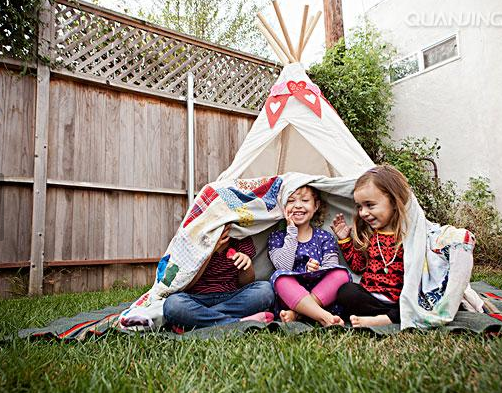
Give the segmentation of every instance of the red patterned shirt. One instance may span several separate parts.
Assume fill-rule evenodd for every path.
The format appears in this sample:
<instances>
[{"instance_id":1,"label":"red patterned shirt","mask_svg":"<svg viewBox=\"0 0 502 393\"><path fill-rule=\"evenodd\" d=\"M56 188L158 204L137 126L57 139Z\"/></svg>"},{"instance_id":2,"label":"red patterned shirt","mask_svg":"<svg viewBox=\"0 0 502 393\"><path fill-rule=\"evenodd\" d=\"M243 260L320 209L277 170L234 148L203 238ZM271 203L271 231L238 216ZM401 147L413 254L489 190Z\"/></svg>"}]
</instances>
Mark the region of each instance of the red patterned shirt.
<instances>
[{"instance_id":1,"label":"red patterned shirt","mask_svg":"<svg viewBox=\"0 0 502 393\"><path fill-rule=\"evenodd\" d=\"M234 265L234 261L226 257L227 248L219 253L215 252L212 256L206 268L199 279L190 289L185 292L189 293L208 293L231 292L239 289L239 271ZM238 252L244 253L252 259L256 256L256 251L252 238L248 237L241 240L234 239L230 239L229 248L233 248Z\"/></svg>"},{"instance_id":2,"label":"red patterned shirt","mask_svg":"<svg viewBox=\"0 0 502 393\"><path fill-rule=\"evenodd\" d=\"M354 247L352 238L348 238L338 241L340 248L345 259L354 273L362 275L360 283L365 289L372 293L378 293L383 295L391 301L397 302L401 293L403 285L404 270L403 255L403 248L400 244L396 254L394 233L385 232L378 232L378 240L376 231L370 239L370 244L366 252L358 251ZM390 263L395 256L394 262ZM378 241L380 246L380 251L378 247ZM386 267L387 273L384 272Z\"/></svg>"}]
</instances>

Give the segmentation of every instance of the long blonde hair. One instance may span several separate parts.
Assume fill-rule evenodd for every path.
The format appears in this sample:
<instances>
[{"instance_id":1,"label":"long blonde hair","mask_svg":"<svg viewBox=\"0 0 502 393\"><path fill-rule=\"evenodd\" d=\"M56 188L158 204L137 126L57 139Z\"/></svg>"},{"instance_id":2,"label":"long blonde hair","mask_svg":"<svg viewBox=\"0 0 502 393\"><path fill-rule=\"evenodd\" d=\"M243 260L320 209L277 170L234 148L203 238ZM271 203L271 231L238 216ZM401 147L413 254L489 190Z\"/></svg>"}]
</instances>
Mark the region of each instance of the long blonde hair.
<instances>
[{"instance_id":1,"label":"long blonde hair","mask_svg":"<svg viewBox=\"0 0 502 393\"><path fill-rule=\"evenodd\" d=\"M394 208L394 213L390 220L389 224L394 230L396 245L397 247L402 243L407 225L406 206L411 194L410 187L407 180L402 173L389 164L379 165L365 172L355 183L354 191L370 183L371 183L389 198L391 204ZM375 231L360 217L357 208L354 216L353 233L354 241L356 249L365 251L368 247L370 243L370 239Z\"/></svg>"}]
</instances>

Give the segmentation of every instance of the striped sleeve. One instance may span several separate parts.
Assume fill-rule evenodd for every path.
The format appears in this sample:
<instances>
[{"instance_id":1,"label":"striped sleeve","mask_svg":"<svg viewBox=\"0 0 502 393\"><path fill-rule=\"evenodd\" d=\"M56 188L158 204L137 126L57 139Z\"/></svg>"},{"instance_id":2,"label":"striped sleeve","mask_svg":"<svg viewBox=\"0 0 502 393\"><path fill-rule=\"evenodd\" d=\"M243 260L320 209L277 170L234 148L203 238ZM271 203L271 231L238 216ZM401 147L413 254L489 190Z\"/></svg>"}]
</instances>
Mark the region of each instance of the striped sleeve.
<instances>
[{"instance_id":1,"label":"striped sleeve","mask_svg":"<svg viewBox=\"0 0 502 393\"><path fill-rule=\"evenodd\" d=\"M322 244L322 250L323 256L321 266L321 268L330 268L339 265L339 249L336 241L333 235L328 232L324 232Z\"/></svg>"},{"instance_id":2,"label":"striped sleeve","mask_svg":"<svg viewBox=\"0 0 502 393\"><path fill-rule=\"evenodd\" d=\"M269 255L271 261L276 269L291 270L293 269L298 242L297 238L298 234L298 230L296 226L288 226L285 234L281 231L272 233L269 237L268 241Z\"/></svg>"},{"instance_id":3,"label":"striped sleeve","mask_svg":"<svg viewBox=\"0 0 502 393\"><path fill-rule=\"evenodd\" d=\"M237 249L236 251L240 252L246 255L250 258L253 259L256 255L256 249L253 241L251 237L247 237L238 242Z\"/></svg>"}]
</instances>

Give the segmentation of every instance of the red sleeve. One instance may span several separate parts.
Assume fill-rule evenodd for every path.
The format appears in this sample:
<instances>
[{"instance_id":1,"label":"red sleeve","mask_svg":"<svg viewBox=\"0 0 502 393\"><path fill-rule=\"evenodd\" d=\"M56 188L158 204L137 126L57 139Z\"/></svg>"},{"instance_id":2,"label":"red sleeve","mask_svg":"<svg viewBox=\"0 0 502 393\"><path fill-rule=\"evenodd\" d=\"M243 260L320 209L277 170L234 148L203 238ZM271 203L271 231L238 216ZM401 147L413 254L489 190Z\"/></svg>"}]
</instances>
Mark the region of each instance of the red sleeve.
<instances>
[{"instance_id":1,"label":"red sleeve","mask_svg":"<svg viewBox=\"0 0 502 393\"><path fill-rule=\"evenodd\" d=\"M238 252L242 252L248 256L252 259L256 256L256 250L254 244L254 243L251 237L246 237L238 242L237 249Z\"/></svg>"},{"instance_id":2,"label":"red sleeve","mask_svg":"<svg viewBox=\"0 0 502 393\"><path fill-rule=\"evenodd\" d=\"M366 266L366 257L362 252L355 249L352 238L351 237L338 241L339 246L344 258L353 272L357 274L361 274L365 270Z\"/></svg>"}]
</instances>

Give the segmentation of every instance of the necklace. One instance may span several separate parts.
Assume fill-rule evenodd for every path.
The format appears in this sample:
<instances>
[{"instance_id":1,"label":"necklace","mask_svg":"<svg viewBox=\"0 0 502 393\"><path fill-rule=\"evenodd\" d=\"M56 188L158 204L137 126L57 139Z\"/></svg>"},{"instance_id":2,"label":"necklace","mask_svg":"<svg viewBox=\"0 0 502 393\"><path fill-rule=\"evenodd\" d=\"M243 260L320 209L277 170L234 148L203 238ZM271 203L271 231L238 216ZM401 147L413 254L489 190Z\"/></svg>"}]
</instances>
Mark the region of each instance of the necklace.
<instances>
[{"instance_id":1,"label":"necklace","mask_svg":"<svg viewBox=\"0 0 502 393\"><path fill-rule=\"evenodd\" d=\"M388 271L388 266L392 264L394 262L397 255L398 249L399 248L395 247L395 252L393 258L388 263L383 255L380 245L378 234L378 231L377 234L377 244L379 252L383 262L384 262L384 273L387 274L389 270Z\"/></svg>"}]
</instances>

